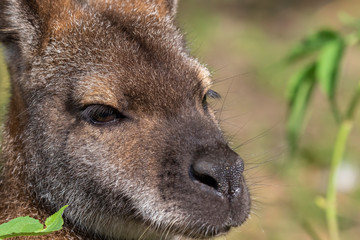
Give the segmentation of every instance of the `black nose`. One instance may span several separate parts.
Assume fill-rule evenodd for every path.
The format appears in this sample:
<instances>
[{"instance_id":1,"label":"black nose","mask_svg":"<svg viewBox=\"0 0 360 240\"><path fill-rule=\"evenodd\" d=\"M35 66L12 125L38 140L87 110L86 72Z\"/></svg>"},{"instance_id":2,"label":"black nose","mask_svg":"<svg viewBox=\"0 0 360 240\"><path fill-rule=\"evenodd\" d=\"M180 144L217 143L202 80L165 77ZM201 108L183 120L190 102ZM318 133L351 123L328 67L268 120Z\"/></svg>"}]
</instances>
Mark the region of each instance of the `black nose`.
<instances>
[{"instance_id":1,"label":"black nose","mask_svg":"<svg viewBox=\"0 0 360 240\"><path fill-rule=\"evenodd\" d=\"M208 156L204 156L197 160L190 166L190 170L189 172L190 176L193 181L206 186L205 189L210 189L219 195L229 198L237 197L241 192L241 180L244 167L243 161L238 155L234 153L231 157L225 158L221 156L216 158L214 155Z\"/></svg>"}]
</instances>

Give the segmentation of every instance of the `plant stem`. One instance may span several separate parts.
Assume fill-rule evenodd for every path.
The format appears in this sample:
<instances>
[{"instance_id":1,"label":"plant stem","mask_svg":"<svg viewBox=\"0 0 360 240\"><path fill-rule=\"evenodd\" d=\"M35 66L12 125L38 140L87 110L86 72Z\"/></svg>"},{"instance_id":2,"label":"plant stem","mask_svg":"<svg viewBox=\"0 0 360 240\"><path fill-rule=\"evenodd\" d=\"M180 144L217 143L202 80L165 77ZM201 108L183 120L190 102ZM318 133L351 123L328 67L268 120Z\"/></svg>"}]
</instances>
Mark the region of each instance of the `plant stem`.
<instances>
[{"instance_id":1,"label":"plant stem","mask_svg":"<svg viewBox=\"0 0 360 240\"><path fill-rule=\"evenodd\" d=\"M337 218L336 199L336 187L337 171L339 167L343 157L348 137L352 127L352 121L346 121L346 120L341 123L336 140L335 147L332 158L327 193L327 202L326 213L329 232L330 238L332 240L340 240Z\"/></svg>"},{"instance_id":2,"label":"plant stem","mask_svg":"<svg viewBox=\"0 0 360 240\"><path fill-rule=\"evenodd\" d=\"M333 240L340 240L339 231L337 218L336 199L336 186L337 172L343 158L345 150L349 135L353 126L355 111L360 98L360 81L356 91L352 99L345 117L340 126L336 139L334 151L332 157L329 178L327 193L327 201L326 214L330 239Z\"/></svg>"}]
</instances>

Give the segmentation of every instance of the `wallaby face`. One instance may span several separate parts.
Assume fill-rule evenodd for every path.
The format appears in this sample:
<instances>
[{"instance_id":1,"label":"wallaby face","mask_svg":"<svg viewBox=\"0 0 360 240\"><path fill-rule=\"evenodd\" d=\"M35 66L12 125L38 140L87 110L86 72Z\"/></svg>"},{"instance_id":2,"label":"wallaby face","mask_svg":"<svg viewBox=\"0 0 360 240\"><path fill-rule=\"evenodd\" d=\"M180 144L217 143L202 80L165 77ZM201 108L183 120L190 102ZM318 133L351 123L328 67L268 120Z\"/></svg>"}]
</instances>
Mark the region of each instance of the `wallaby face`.
<instances>
[{"instance_id":1,"label":"wallaby face","mask_svg":"<svg viewBox=\"0 0 360 240\"><path fill-rule=\"evenodd\" d=\"M4 166L1 187L3 191L23 192L29 195L29 201L20 205L25 209L35 208L39 212L51 213L66 204L70 205L64 214L68 229L73 229L78 239L168 239L180 236L195 238L204 238L227 232L233 226L239 226L247 219L250 209L250 199L243 175L244 165L242 159L230 149L211 111L207 106L206 97L217 97L216 93L211 91L208 71L187 53L182 36L172 24L177 1L169 0L138 1L94 0L5 0L0 5L0 39L4 44L12 82L12 95L4 137ZM0 200L0 215L9 218L15 217L11 210L20 214L28 211L9 207L12 201L19 201L19 194L6 193Z\"/></svg>"}]
</instances>

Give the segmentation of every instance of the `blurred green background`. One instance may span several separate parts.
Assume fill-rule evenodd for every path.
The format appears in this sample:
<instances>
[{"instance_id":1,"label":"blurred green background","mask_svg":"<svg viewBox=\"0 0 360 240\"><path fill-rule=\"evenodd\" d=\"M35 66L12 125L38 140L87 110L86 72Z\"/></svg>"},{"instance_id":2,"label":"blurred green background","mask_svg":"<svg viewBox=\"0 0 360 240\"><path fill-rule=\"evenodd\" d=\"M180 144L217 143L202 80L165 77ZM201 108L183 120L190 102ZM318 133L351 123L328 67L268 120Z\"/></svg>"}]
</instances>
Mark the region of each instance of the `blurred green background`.
<instances>
[{"instance_id":1,"label":"blurred green background","mask_svg":"<svg viewBox=\"0 0 360 240\"><path fill-rule=\"evenodd\" d=\"M332 28L336 30L347 31L342 22L347 15L360 18L360 2L356 0L335 1L317 0L181 0L178 21L185 32L193 53L213 71L214 88L222 94L222 100L214 104L224 128L234 146L245 143L236 150L246 160L248 169L246 173L254 200L252 218L241 227L232 231L230 235L218 239L270 239L276 240L299 239L328 239L326 220L321 200L326 192L330 160L336 135L338 129L325 96L317 88L306 119L307 127L301 139L299 151L295 158L289 158L285 132L287 105L285 93L289 77L297 70L281 63L292 47L308 35L322 28ZM360 114L359 114L348 144L347 153L339 172L338 185L338 208L340 229L342 239L358 239L360 235ZM344 110L360 78L360 47L356 46L347 50L343 62L337 94L340 109Z\"/></svg>"},{"instance_id":2,"label":"blurred green background","mask_svg":"<svg viewBox=\"0 0 360 240\"><path fill-rule=\"evenodd\" d=\"M251 217L242 227L232 230L231 234L218 239L257 239L285 240L290 239L316 239L315 235L324 240L328 238L325 216L320 199L326 192L329 164L336 135L337 127L326 99L317 89L310 110L311 114L306 120L308 125L301 139L299 151L295 158L290 158L284 132L286 120L287 108L285 93L287 81L295 69L281 64L290 49L305 36L323 27L343 30L342 18L347 15L360 18L360 2L356 0L333 1L323 0L180 0L178 15L178 24L184 31L192 52L202 63L206 63L213 73L214 87L222 96L222 100L213 102L222 126L234 147L241 145L237 150L247 164L246 176L248 180L253 198L253 207ZM360 232L360 113L348 144L347 153L339 172L338 185L338 207L341 235L342 239L358 239ZM360 49L358 45L347 50L343 63L337 95L340 108L348 103L353 90L360 79ZM9 90L8 77L5 69L4 60L0 57L0 121L3 121Z\"/></svg>"}]
</instances>

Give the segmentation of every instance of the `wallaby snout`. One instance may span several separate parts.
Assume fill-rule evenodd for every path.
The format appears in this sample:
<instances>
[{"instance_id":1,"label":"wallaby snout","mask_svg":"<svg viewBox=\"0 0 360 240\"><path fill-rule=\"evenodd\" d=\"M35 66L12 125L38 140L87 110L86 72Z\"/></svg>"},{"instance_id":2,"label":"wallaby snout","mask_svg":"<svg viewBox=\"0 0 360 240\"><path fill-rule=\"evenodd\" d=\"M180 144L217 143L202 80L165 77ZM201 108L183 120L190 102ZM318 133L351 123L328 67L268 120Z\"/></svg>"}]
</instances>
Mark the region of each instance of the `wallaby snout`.
<instances>
[{"instance_id":1,"label":"wallaby snout","mask_svg":"<svg viewBox=\"0 0 360 240\"><path fill-rule=\"evenodd\" d=\"M177 1L171 0L130 1L112 0L108 1L82 0L5 0L0 3L0 39L4 44L11 77L12 95L9 108L9 115L4 129L3 166L0 181L0 221L4 222L17 216L28 215L38 218L44 218L64 205L69 205L64 214L66 225L62 231L51 236L54 240L75 239L100 239L113 240L175 238L179 236L189 238L209 238L228 231L233 226L240 226L247 218L250 211L250 196L243 176L244 162L229 146L206 99L219 96L211 88L210 74L206 68L189 55L181 35L173 22Z\"/></svg>"},{"instance_id":2,"label":"wallaby snout","mask_svg":"<svg viewBox=\"0 0 360 240\"><path fill-rule=\"evenodd\" d=\"M207 230L206 236L212 236L227 231L232 226L238 226L244 222L248 216L250 207L250 201L248 189L243 176L244 166L243 160L232 150L229 147L221 132L213 121L209 121L202 109L198 115L179 118L171 122L176 122L176 124L170 124L168 136L164 145L166 150L162 162L162 167L159 186L162 193L162 198L168 202L175 201L182 206L182 208L187 209L194 213L188 217L188 221L194 222L198 221L205 222L212 226L219 226ZM196 228L201 228L199 225L195 224ZM199 232L198 235L194 234L193 237L199 237Z\"/></svg>"},{"instance_id":3,"label":"wallaby snout","mask_svg":"<svg viewBox=\"0 0 360 240\"><path fill-rule=\"evenodd\" d=\"M206 156L195 161L195 163L191 165L190 172L191 178L200 183L208 186L217 194L225 198L232 198L236 197L241 193L242 189L241 183L242 173L244 168L243 164L243 160L236 155L226 159L221 159L221 157L213 158L206 157Z\"/></svg>"}]
</instances>

